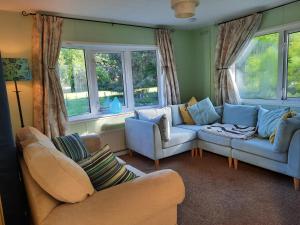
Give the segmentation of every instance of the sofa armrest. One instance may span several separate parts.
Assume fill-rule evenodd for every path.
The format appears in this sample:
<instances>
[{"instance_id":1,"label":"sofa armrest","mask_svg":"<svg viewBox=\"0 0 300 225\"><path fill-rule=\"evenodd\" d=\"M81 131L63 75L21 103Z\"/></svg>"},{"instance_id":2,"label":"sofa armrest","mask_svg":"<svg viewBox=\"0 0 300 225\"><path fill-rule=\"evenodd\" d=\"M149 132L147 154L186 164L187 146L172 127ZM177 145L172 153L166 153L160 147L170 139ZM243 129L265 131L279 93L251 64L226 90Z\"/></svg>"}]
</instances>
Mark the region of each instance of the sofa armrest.
<instances>
[{"instance_id":1,"label":"sofa armrest","mask_svg":"<svg viewBox=\"0 0 300 225\"><path fill-rule=\"evenodd\" d=\"M126 143L128 148L133 150L154 160L158 159L157 156L157 152L161 150L162 149L161 136L158 126L158 125L152 122L145 121L132 118L127 118L125 121L125 127Z\"/></svg>"},{"instance_id":2,"label":"sofa armrest","mask_svg":"<svg viewBox=\"0 0 300 225\"><path fill-rule=\"evenodd\" d=\"M143 222L161 212L179 204L183 201L185 194L185 190L183 182L180 176L175 172L171 170L162 170L138 178L131 182L129 182L101 191L97 192L82 202L74 204L64 204L56 207L44 221L43 225L103 225L124 225L143 224Z\"/></svg>"},{"instance_id":3,"label":"sofa armrest","mask_svg":"<svg viewBox=\"0 0 300 225\"><path fill-rule=\"evenodd\" d=\"M297 130L294 134L291 140L288 153L288 171L291 176L298 178L300 178L300 130Z\"/></svg>"},{"instance_id":4,"label":"sofa armrest","mask_svg":"<svg viewBox=\"0 0 300 225\"><path fill-rule=\"evenodd\" d=\"M87 149L90 153L96 152L100 150L101 146L101 139L99 135L97 134L87 134L89 135L84 135L80 137Z\"/></svg>"}]
</instances>

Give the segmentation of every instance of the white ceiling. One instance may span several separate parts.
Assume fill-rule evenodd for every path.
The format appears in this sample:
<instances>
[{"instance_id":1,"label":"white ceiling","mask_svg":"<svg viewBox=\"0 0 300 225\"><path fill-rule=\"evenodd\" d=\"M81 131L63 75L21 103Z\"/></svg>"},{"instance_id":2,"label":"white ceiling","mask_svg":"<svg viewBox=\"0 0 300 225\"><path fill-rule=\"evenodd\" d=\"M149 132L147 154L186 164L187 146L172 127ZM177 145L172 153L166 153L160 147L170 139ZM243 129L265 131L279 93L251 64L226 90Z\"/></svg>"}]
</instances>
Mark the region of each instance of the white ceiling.
<instances>
[{"instance_id":1,"label":"white ceiling","mask_svg":"<svg viewBox=\"0 0 300 225\"><path fill-rule=\"evenodd\" d=\"M80 18L101 20L134 24L139 25L155 26L160 25L171 26L183 29L187 29L209 25L226 20L274 7L280 5L294 1L292 0L200 0L200 4L196 11L196 21L192 22L187 19L179 19L175 18L174 13L170 6L170 0L0 0L0 10L11 11L40 11L58 13L61 15Z\"/></svg>"}]
</instances>

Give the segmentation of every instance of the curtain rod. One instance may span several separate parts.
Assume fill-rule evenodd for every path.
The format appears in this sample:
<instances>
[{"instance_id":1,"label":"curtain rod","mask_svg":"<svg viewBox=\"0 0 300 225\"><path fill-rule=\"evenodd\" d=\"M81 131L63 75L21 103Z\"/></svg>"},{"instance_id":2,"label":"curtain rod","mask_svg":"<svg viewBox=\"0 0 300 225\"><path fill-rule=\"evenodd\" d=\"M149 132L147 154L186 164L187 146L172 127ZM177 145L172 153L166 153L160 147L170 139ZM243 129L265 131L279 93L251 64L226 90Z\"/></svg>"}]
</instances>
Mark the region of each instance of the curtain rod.
<instances>
[{"instance_id":1,"label":"curtain rod","mask_svg":"<svg viewBox=\"0 0 300 225\"><path fill-rule=\"evenodd\" d=\"M255 13L262 13L275 9L286 6L287 5L292 4L298 2L299 2L299 0L295 0L291 2L290 2L280 5L264 10L257 12ZM236 20L252 15L254 13L250 14L245 16L243 16L236 18L221 22L220 22L216 25L219 25L230 22Z\"/></svg>"},{"instance_id":2,"label":"curtain rod","mask_svg":"<svg viewBox=\"0 0 300 225\"><path fill-rule=\"evenodd\" d=\"M143 28L150 29L159 29L155 27L154 27L138 25L122 23L115 22L111 22L98 20L86 19L70 17L62 16L57 16L52 14L42 13L41 14L41 15L48 16L54 16L65 19L75 20L82 21L93 22L97 22L106 24L117 25L133 27ZM21 12L22 16L27 16L36 15L36 13L33 13L29 12L23 11Z\"/></svg>"}]
</instances>

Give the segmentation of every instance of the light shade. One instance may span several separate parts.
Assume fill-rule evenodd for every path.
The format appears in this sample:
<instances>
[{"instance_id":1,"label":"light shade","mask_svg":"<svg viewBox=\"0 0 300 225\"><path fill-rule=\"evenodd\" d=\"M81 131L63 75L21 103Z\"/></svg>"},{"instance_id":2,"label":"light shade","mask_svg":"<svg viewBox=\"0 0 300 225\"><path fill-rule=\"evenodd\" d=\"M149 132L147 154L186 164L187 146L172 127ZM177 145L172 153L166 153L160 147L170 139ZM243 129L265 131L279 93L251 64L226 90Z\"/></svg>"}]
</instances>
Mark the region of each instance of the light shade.
<instances>
[{"instance_id":1,"label":"light shade","mask_svg":"<svg viewBox=\"0 0 300 225\"><path fill-rule=\"evenodd\" d=\"M178 18L189 18L194 16L195 14L195 10L196 8L199 4L199 0L171 0L171 5L173 10L174 8L175 12L175 16Z\"/></svg>"},{"instance_id":2,"label":"light shade","mask_svg":"<svg viewBox=\"0 0 300 225\"><path fill-rule=\"evenodd\" d=\"M3 69L4 79L7 81L15 81L13 80L21 81L32 80L32 77L31 72L29 68L28 60L25 58L3 58L2 61L3 65Z\"/></svg>"}]
</instances>

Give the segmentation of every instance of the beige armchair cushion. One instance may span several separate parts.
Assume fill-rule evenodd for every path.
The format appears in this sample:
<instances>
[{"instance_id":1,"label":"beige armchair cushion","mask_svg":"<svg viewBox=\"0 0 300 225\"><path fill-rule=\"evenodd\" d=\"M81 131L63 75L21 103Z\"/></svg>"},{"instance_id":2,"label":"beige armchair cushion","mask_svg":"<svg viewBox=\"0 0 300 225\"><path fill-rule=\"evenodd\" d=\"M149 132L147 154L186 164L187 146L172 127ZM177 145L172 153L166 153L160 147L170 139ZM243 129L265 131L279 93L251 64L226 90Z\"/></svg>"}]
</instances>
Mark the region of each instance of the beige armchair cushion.
<instances>
[{"instance_id":1,"label":"beige armchair cushion","mask_svg":"<svg viewBox=\"0 0 300 225\"><path fill-rule=\"evenodd\" d=\"M83 169L73 161L63 154L54 148L48 147L42 142L39 141L28 145L23 150L23 156L29 171L34 180L47 192L56 199L63 202L72 203L80 202L82 201L94 193L94 189L87 175Z\"/></svg>"},{"instance_id":2,"label":"beige armchair cushion","mask_svg":"<svg viewBox=\"0 0 300 225\"><path fill-rule=\"evenodd\" d=\"M20 144L22 149L31 144L39 141L42 144L47 147L51 148L55 148L55 147L51 140L45 135L35 128L33 127L26 127L19 129L16 135L17 137L17 143Z\"/></svg>"},{"instance_id":3,"label":"beige armchair cushion","mask_svg":"<svg viewBox=\"0 0 300 225\"><path fill-rule=\"evenodd\" d=\"M171 170L161 170L138 178L130 182L124 183L102 191L97 192L92 196L80 203L76 204L66 204L60 205L54 209L48 217L44 221L43 225L131 225L163 225L176 224L176 206L183 201L185 193L185 188L182 179L179 174ZM156 220L154 216L161 216Z\"/></svg>"}]
</instances>

